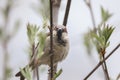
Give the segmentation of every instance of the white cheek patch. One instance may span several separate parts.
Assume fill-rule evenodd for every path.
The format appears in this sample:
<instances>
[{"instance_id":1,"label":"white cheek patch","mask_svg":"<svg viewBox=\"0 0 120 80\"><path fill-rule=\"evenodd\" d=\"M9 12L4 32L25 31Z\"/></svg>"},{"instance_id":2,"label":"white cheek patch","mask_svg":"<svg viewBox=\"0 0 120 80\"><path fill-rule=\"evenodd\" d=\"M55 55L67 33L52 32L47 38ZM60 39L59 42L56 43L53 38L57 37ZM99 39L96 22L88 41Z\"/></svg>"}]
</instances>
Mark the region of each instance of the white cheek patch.
<instances>
[{"instance_id":1,"label":"white cheek patch","mask_svg":"<svg viewBox=\"0 0 120 80\"><path fill-rule=\"evenodd\" d=\"M64 32L62 34L62 39L64 40L68 39L68 34Z\"/></svg>"},{"instance_id":2,"label":"white cheek patch","mask_svg":"<svg viewBox=\"0 0 120 80\"><path fill-rule=\"evenodd\" d=\"M53 37L55 37L57 33L56 31L53 31Z\"/></svg>"}]
</instances>

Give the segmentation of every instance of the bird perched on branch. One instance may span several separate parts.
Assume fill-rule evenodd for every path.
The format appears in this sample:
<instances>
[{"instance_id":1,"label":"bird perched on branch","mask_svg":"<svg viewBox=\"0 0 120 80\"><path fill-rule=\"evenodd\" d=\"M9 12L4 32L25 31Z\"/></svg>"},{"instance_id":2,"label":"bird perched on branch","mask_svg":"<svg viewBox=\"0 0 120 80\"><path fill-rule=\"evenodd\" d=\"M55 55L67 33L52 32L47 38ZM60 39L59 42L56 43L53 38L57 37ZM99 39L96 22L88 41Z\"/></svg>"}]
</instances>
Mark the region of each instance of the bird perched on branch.
<instances>
[{"instance_id":1,"label":"bird perched on branch","mask_svg":"<svg viewBox=\"0 0 120 80\"><path fill-rule=\"evenodd\" d=\"M69 51L69 42L67 30L65 26L61 25L56 25L58 26L54 26L53 31L53 53L54 57L53 61L53 65L55 65L59 62L65 59ZM49 33L46 39L43 51L43 55L38 59L34 61L31 61L31 62L28 66L32 68L33 69L37 68L36 67L44 64L50 66L50 55L51 57L50 50L50 35ZM14 76L18 77L22 78L20 79L23 80L26 78L21 74L23 73L19 72ZM24 67L23 70L25 69Z\"/></svg>"}]
</instances>

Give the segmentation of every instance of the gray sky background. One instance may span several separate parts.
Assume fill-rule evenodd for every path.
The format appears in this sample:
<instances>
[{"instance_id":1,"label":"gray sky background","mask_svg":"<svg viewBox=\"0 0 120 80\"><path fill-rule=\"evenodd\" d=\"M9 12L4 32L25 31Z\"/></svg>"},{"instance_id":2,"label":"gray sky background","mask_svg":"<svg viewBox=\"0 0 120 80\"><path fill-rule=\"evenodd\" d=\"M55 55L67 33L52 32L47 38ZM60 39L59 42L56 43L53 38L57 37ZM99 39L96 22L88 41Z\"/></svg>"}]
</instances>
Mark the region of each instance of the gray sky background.
<instances>
[{"instance_id":1,"label":"gray sky background","mask_svg":"<svg viewBox=\"0 0 120 80\"><path fill-rule=\"evenodd\" d=\"M85 48L83 42L83 34L88 31L89 28L93 28L90 26L92 26L91 17L88 9L83 0L72 0L71 8L68 21L68 25L67 25L70 41L70 50L67 59L61 63L59 65L58 69L62 68L63 70L63 72L57 80L82 80L94 67L98 62L98 57L95 50L94 52L93 50L94 57L90 57L88 56ZM17 5L13 10L11 13L9 27L10 25L9 31L11 31L13 27L12 27L15 20L20 19L21 21L21 26L19 31L17 35L11 40L9 45L8 50L10 53L10 58L9 63L10 61L10 67L13 68L13 78L12 76L11 80L19 80L18 78L14 77L14 74L19 71L20 66L21 67L24 67L28 62L28 57L27 53L28 41L26 33L26 25L29 21L32 24L42 25L40 16L32 9L31 8L32 5L36 5L37 4L37 0L18 0L16 1ZM101 21L100 6L103 6L104 8L109 10L109 12L114 14L113 16L107 23L115 26L115 30L113 33L113 34L110 39L111 43L110 47L107 49L107 53L109 53L119 42L120 44L120 0L90 0L92 1L92 5L95 17L95 20L98 25ZM114 80L120 72L120 62L119 64L120 58L120 49L118 49L109 59L107 62L108 68L110 75ZM104 80L103 73L101 68L100 68L87 80ZM60 9L59 20L59 24L62 24L63 17L65 9L66 4L66 0L62 0L62 4ZM0 64L1 64L0 68L0 72L2 72L2 64L3 60L2 49L0 45ZM47 74L47 70L44 71L46 72L41 73L41 80L46 80ZM0 0L0 7L4 7L5 3L5 1L4 0ZM0 24L2 23L2 19L0 19ZM2 75L2 73L0 73L0 78ZM0 17L2 17L1 14Z\"/></svg>"}]
</instances>

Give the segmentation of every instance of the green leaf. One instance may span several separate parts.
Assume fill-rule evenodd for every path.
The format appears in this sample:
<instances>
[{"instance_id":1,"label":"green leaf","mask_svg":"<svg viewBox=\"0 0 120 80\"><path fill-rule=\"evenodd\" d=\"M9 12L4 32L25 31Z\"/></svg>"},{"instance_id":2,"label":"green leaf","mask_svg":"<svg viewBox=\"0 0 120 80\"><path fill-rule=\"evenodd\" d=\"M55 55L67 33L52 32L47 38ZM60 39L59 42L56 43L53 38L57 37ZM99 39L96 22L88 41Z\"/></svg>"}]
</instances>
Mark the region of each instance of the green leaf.
<instances>
[{"instance_id":1,"label":"green leaf","mask_svg":"<svg viewBox=\"0 0 120 80\"><path fill-rule=\"evenodd\" d=\"M63 71L61 68L54 76L53 80L57 80L55 79L58 78L61 74Z\"/></svg>"},{"instance_id":2,"label":"green leaf","mask_svg":"<svg viewBox=\"0 0 120 80\"><path fill-rule=\"evenodd\" d=\"M31 69L29 66L26 66L26 68L24 70L20 68L20 70L24 77L28 80L32 80L31 73L30 75Z\"/></svg>"},{"instance_id":3,"label":"green leaf","mask_svg":"<svg viewBox=\"0 0 120 80\"><path fill-rule=\"evenodd\" d=\"M20 27L20 22L21 21L17 20L14 25L14 29L13 30L12 35L16 35L16 34L18 31Z\"/></svg>"},{"instance_id":4,"label":"green leaf","mask_svg":"<svg viewBox=\"0 0 120 80\"><path fill-rule=\"evenodd\" d=\"M104 25L102 34L105 38L105 45L107 43L114 29L113 27L108 25Z\"/></svg>"},{"instance_id":5,"label":"green leaf","mask_svg":"<svg viewBox=\"0 0 120 80\"><path fill-rule=\"evenodd\" d=\"M84 44L87 50L87 53L90 54L91 54L92 47L90 46L92 46L91 41L91 35L90 34L92 33L89 32L85 34L84 37Z\"/></svg>"},{"instance_id":6,"label":"green leaf","mask_svg":"<svg viewBox=\"0 0 120 80\"><path fill-rule=\"evenodd\" d=\"M4 9L2 9L3 14L5 18L6 21L12 8L13 2L12 4L13 1L12 0L8 0L6 5Z\"/></svg>"},{"instance_id":7,"label":"green leaf","mask_svg":"<svg viewBox=\"0 0 120 80\"><path fill-rule=\"evenodd\" d=\"M0 40L3 36L3 30L0 26Z\"/></svg>"},{"instance_id":8,"label":"green leaf","mask_svg":"<svg viewBox=\"0 0 120 80\"><path fill-rule=\"evenodd\" d=\"M9 79L12 75L12 69L7 67L6 72L7 79L8 77Z\"/></svg>"},{"instance_id":9,"label":"green leaf","mask_svg":"<svg viewBox=\"0 0 120 80\"><path fill-rule=\"evenodd\" d=\"M43 29L43 30L38 33L38 36L37 34L39 44L38 49L38 55L40 58L43 53L43 51L45 43L45 42L47 35L46 34L46 30Z\"/></svg>"},{"instance_id":10,"label":"green leaf","mask_svg":"<svg viewBox=\"0 0 120 80\"><path fill-rule=\"evenodd\" d=\"M109 43L108 41L105 47L106 48L110 45L110 41Z\"/></svg>"},{"instance_id":11,"label":"green leaf","mask_svg":"<svg viewBox=\"0 0 120 80\"><path fill-rule=\"evenodd\" d=\"M107 25L103 24L105 25L102 25L102 27L99 27L96 33L91 33L92 39L93 37L93 42L95 45L98 52L100 52L102 48L104 50L105 49L109 46L110 42L109 43L109 39L114 29L112 26Z\"/></svg>"},{"instance_id":12,"label":"green leaf","mask_svg":"<svg viewBox=\"0 0 120 80\"><path fill-rule=\"evenodd\" d=\"M16 29L18 29L20 25L20 21L18 20L16 21L14 27L15 25Z\"/></svg>"},{"instance_id":13,"label":"green leaf","mask_svg":"<svg viewBox=\"0 0 120 80\"><path fill-rule=\"evenodd\" d=\"M109 26L106 32L107 33L108 33L106 36L106 40L107 42L110 37L115 28L114 29L111 25L110 28Z\"/></svg>"},{"instance_id":14,"label":"green leaf","mask_svg":"<svg viewBox=\"0 0 120 80\"><path fill-rule=\"evenodd\" d=\"M113 14L111 14L101 6L101 11L102 23L106 22L112 15Z\"/></svg>"},{"instance_id":15,"label":"green leaf","mask_svg":"<svg viewBox=\"0 0 120 80\"><path fill-rule=\"evenodd\" d=\"M96 33L93 33L91 34L94 39L100 42L102 42L101 36L100 38Z\"/></svg>"},{"instance_id":16,"label":"green leaf","mask_svg":"<svg viewBox=\"0 0 120 80\"><path fill-rule=\"evenodd\" d=\"M30 45L31 43L31 46L34 42L36 38L37 34L39 30L39 27L35 26L37 25L32 25L28 23L27 28L27 33Z\"/></svg>"},{"instance_id":17,"label":"green leaf","mask_svg":"<svg viewBox=\"0 0 120 80\"><path fill-rule=\"evenodd\" d=\"M25 77L26 75L24 70L20 68L20 70L23 76Z\"/></svg>"}]
</instances>

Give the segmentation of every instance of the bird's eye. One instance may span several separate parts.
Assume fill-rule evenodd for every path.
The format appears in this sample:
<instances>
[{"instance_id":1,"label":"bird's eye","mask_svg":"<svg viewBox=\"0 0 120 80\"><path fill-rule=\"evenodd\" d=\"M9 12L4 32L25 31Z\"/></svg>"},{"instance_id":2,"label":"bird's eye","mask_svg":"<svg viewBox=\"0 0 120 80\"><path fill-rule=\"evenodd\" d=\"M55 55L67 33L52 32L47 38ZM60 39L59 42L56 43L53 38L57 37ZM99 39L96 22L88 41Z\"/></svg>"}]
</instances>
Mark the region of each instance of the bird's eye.
<instances>
[{"instance_id":1,"label":"bird's eye","mask_svg":"<svg viewBox=\"0 0 120 80\"><path fill-rule=\"evenodd\" d=\"M65 29L64 27L63 32L67 32L66 27Z\"/></svg>"},{"instance_id":2,"label":"bird's eye","mask_svg":"<svg viewBox=\"0 0 120 80\"><path fill-rule=\"evenodd\" d=\"M58 29L58 27L56 27L53 29L57 31Z\"/></svg>"}]
</instances>

